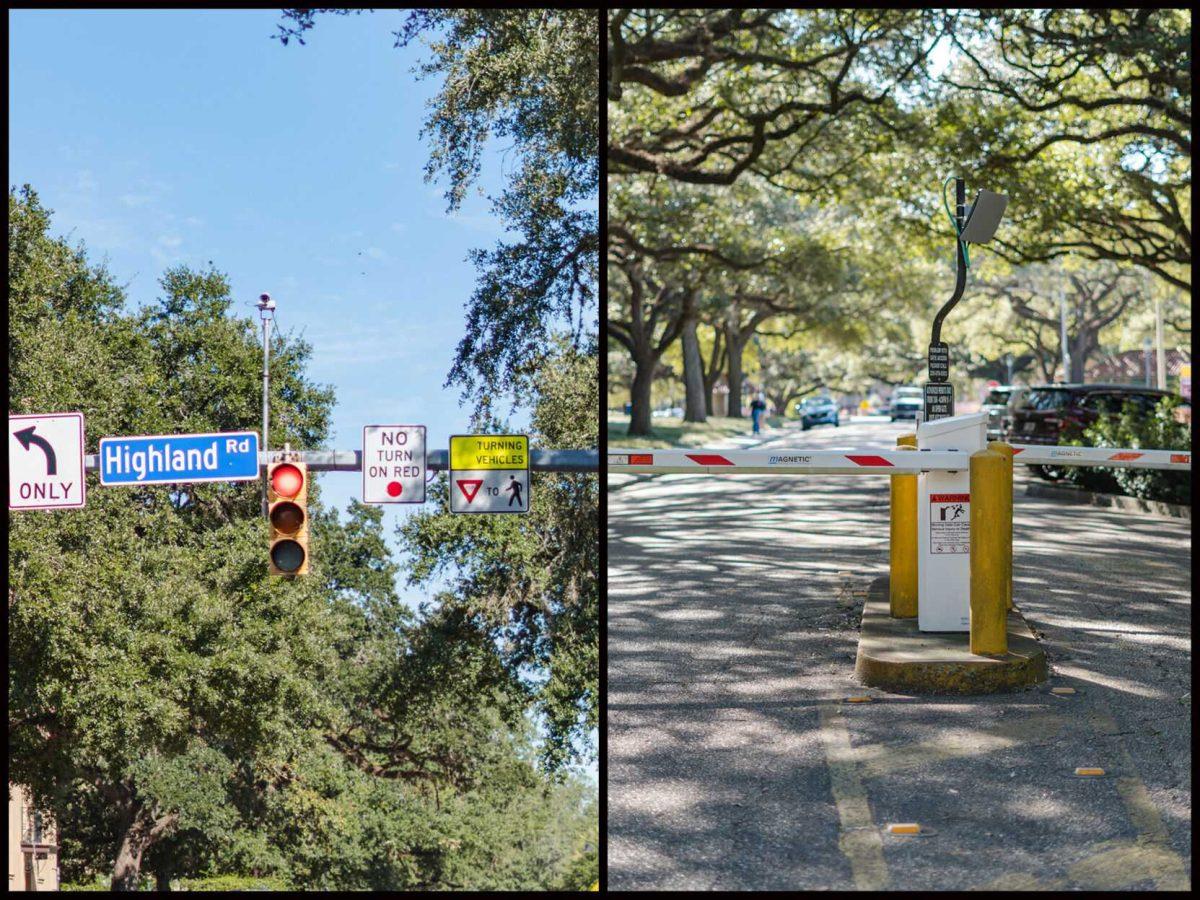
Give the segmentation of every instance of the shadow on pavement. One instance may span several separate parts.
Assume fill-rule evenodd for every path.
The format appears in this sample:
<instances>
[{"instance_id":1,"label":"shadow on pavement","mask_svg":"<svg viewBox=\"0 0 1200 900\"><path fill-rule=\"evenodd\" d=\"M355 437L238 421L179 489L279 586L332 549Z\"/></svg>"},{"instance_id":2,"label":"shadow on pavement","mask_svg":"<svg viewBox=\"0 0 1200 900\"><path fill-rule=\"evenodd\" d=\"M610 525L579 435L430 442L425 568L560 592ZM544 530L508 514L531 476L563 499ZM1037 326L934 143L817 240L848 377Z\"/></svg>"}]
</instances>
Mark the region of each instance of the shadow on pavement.
<instances>
[{"instance_id":1,"label":"shadow on pavement","mask_svg":"<svg viewBox=\"0 0 1200 900\"><path fill-rule=\"evenodd\" d=\"M609 496L608 675L609 886L613 889L854 889L859 840L847 840L846 806L835 805L828 746L823 739L820 706L865 690L852 678L858 620L867 583L887 571L887 482L879 479L664 476ZM1087 862L1097 842L1114 842L1123 861L1146 827L1113 777L1087 782L1069 775L1076 765L1132 766L1160 815L1175 851L1190 867L1190 704L1179 701L1190 689L1190 564L1187 523L1132 519L1126 514L1017 498L1014 587L1018 604L1044 643L1051 668L1050 684L1016 695L974 698L907 698L878 694L876 703L842 707L851 741L843 753L852 760L876 828L890 821L923 821L934 833L923 838L879 838L890 888L944 890L1057 872L1063 886L1152 888L1168 863L1123 864L1115 874ZM1071 699L1051 695L1048 687L1067 683L1080 691Z\"/></svg>"}]
</instances>

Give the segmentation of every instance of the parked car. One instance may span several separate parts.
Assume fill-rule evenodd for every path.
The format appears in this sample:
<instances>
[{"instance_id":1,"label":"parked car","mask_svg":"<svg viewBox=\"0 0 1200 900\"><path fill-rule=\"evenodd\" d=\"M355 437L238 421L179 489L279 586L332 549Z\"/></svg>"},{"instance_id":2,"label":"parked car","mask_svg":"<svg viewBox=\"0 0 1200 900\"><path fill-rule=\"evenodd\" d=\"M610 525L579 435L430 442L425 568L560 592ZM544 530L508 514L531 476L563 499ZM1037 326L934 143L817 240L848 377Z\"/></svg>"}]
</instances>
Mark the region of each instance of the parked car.
<instances>
[{"instance_id":1,"label":"parked car","mask_svg":"<svg viewBox=\"0 0 1200 900\"><path fill-rule=\"evenodd\" d=\"M1125 384L1049 384L1032 387L1022 407L1015 410L1008 440L1020 444L1059 444L1062 439L1075 437L1102 416L1120 414L1126 402L1133 402L1141 413L1148 415L1163 398L1174 395L1165 390ZM1044 466L1029 466L1034 473L1049 480L1057 480L1062 477L1062 468Z\"/></svg>"},{"instance_id":2,"label":"parked car","mask_svg":"<svg viewBox=\"0 0 1200 900\"><path fill-rule=\"evenodd\" d=\"M1005 385L991 388L980 409L988 413L987 432L987 440L1006 440L1011 428L1013 415L1016 409L1022 405L1029 392L1029 388L1022 386Z\"/></svg>"},{"instance_id":3,"label":"parked car","mask_svg":"<svg viewBox=\"0 0 1200 900\"><path fill-rule=\"evenodd\" d=\"M837 405L830 397L818 397L816 398L809 398L796 405L795 409L801 419L802 430L806 431L815 424L833 424L835 428L839 426L839 413Z\"/></svg>"},{"instance_id":4,"label":"parked car","mask_svg":"<svg viewBox=\"0 0 1200 900\"><path fill-rule=\"evenodd\" d=\"M923 388L916 386L902 386L894 389L889 408L890 421L894 422L900 419L917 419L917 413L923 410L924 404Z\"/></svg>"}]
</instances>

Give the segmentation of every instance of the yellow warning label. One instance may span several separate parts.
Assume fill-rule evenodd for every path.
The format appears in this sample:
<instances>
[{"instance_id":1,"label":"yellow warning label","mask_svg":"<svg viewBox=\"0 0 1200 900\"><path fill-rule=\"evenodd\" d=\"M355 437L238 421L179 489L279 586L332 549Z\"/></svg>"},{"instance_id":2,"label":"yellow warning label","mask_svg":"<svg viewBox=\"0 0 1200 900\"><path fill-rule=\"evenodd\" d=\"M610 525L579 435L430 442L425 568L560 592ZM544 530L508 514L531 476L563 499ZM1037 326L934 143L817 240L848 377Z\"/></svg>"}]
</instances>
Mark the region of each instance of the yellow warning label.
<instances>
[{"instance_id":1,"label":"yellow warning label","mask_svg":"<svg viewBox=\"0 0 1200 900\"><path fill-rule=\"evenodd\" d=\"M460 435L450 437L450 469L458 470L529 469L528 435Z\"/></svg>"}]
</instances>

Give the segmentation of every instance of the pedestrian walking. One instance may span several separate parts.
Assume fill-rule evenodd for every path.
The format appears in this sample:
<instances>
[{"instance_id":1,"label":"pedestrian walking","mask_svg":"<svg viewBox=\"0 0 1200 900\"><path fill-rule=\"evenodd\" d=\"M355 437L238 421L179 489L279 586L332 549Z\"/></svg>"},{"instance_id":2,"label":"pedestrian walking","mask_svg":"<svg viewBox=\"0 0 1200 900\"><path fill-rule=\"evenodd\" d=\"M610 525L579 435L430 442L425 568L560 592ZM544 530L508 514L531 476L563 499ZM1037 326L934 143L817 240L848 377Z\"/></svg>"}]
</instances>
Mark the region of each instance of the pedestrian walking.
<instances>
[{"instance_id":1,"label":"pedestrian walking","mask_svg":"<svg viewBox=\"0 0 1200 900\"><path fill-rule=\"evenodd\" d=\"M760 431L761 420L767 406L763 392L758 392L751 405L752 422L753 434L758 435Z\"/></svg>"}]
</instances>

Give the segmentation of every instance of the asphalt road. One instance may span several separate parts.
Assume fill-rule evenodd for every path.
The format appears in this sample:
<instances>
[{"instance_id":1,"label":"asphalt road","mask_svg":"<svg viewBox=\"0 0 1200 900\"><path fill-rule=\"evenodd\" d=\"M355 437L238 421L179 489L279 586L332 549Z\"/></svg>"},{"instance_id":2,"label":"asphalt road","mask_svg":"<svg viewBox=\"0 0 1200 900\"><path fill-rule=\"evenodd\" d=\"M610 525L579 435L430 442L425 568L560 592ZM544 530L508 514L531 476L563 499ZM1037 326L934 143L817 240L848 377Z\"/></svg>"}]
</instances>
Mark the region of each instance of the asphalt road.
<instances>
[{"instance_id":1,"label":"asphalt road","mask_svg":"<svg viewBox=\"0 0 1200 900\"><path fill-rule=\"evenodd\" d=\"M959 889L1185 889L1190 886L1190 522L1023 497L1024 468L1017 467L1013 598L1044 643L1052 672L1047 684L1015 694L987 697L909 697L861 687L853 676L858 620L868 583L888 570L888 483L885 476L625 476L611 478L608 500L608 889L944 890ZM772 433L764 447L887 447L912 425L856 422L840 427ZM888 823L920 823L920 836L890 835ZM1103 778L1077 778L1076 766L1101 766ZM849 704L845 697L870 694L873 702ZM1051 687L1074 687L1075 695L1052 695Z\"/></svg>"}]
</instances>

